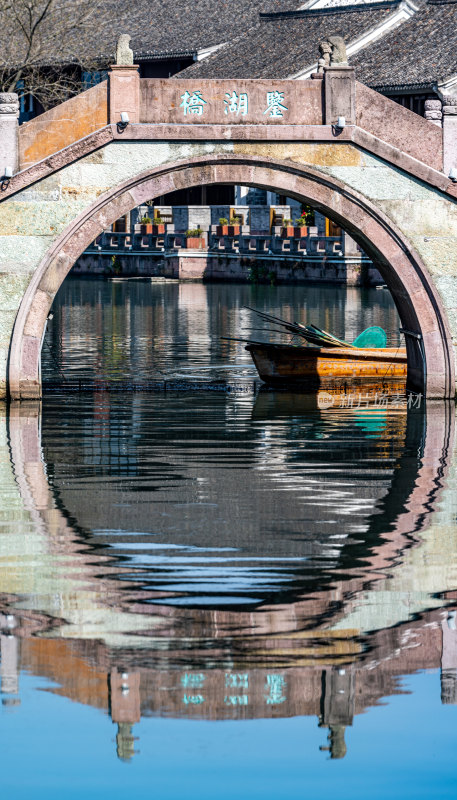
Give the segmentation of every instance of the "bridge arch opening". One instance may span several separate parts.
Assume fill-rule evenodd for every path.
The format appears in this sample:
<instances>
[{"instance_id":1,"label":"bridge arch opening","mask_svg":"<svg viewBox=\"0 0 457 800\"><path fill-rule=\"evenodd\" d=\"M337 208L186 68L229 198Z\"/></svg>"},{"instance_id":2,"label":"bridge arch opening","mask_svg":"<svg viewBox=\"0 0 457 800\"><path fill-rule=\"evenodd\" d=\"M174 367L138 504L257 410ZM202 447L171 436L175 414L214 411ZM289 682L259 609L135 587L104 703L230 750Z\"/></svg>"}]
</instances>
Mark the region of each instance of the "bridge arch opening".
<instances>
[{"instance_id":1,"label":"bridge arch opening","mask_svg":"<svg viewBox=\"0 0 457 800\"><path fill-rule=\"evenodd\" d=\"M25 293L16 318L10 350L8 382L10 398L15 399L37 398L41 396L40 357L46 322L55 295L77 259L103 230L135 207L174 191L200 185L223 184L237 184L279 193L309 204L339 225L352 236L379 270L392 295L404 329L413 334L406 336L408 367L408 388L433 398L454 397L454 362L452 342L446 315L440 299L424 264L412 245L385 214L362 195L335 178L294 162L232 154L228 155L208 155L161 166L135 176L102 195L70 223L44 256Z\"/></svg>"}]
</instances>

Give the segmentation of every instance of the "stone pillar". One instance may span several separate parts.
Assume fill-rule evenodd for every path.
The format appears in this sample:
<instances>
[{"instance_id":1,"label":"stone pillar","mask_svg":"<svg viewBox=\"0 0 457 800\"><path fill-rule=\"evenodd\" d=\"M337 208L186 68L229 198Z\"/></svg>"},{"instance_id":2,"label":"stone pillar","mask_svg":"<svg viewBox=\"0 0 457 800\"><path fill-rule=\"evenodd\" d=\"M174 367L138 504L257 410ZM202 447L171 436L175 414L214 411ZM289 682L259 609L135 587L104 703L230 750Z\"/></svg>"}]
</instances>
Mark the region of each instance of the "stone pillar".
<instances>
[{"instance_id":1,"label":"stone pillar","mask_svg":"<svg viewBox=\"0 0 457 800\"><path fill-rule=\"evenodd\" d=\"M14 173L18 167L18 126L19 106L18 95L15 93L0 93L0 179L4 175L5 167L11 167Z\"/></svg>"},{"instance_id":2,"label":"stone pillar","mask_svg":"<svg viewBox=\"0 0 457 800\"><path fill-rule=\"evenodd\" d=\"M11 634L0 636L1 670L0 674L1 680L1 693L17 695L19 691L19 660L18 641L16 637Z\"/></svg>"},{"instance_id":3,"label":"stone pillar","mask_svg":"<svg viewBox=\"0 0 457 800\"><path fill-rule=\"evenodd\" d=\"M120 122L120 116L121 112L128 112L130 123L135 123L140 122L140 86L139 69L138 65L127 66L121 65L111 65L109 73L109 122L115 124Z\"/></svg>"},{"instance_id":4,"label":"stone pillar","mask_svg":"<svg viewBox=\"0 0 457 800\"><path fill-rule=\"evenodd\" d=\"M323 670L321 705L321 714L319 727L329 727L328 745L320 748L322 750L329 750L331 759L340 759L346 755L347 749L344 738L345 728L352 725L354 713L355 683L353 670L349 666L347 669L341 668L337 670L333 667Z\"/></svg>"},{"instance_id":5,"label":"stone pillar","mask_svg":"<svg viewBox=\"0 0 457 800\"><path fill-rule=\"evenodd\" d=\"M140 701L140 673L118 673L115 668L109 675L110 693L110 714L113 722L118 723L118 732L116 737L117 755L123 760L129 760L134 754L134 737L132 731L133 724L139 722L141 718Z\"/></svg>"},{"instance_id":6,"label":"stone pillar","mask_svg":"<svg viewBox=\"0 0 457 800\"><path fill-rule=\"evenodd\" d=\"M431 99L425 101L425 110L424 117L428 120L439 127L442 127L442 104L440 99Z\"/></svg>"},{"instance_id":7,"label":"stone pillar","mask_svg":"<svg viewBox=\"0 0 457 800\"><path fill-rule=\"evenodd\" d=\"M357 244L353 238L342 229L342 245L343 255L350 257L354 257L361 258L361 252L359 249Z\"/></svg>"},{"instance_id":8,"label":"stone pillar","mask_svg":"<svg viewBox=\"0 0 457 800\"><path fill-rule=\"evenodd\" d=\"M456 611L454 610L447 613L447 619L442 621L442 644L441 667L441 702L444 704L457 704L457 634Z\"/></svg>"},{"instance_id":9,"label":"stone pillar","mask_svg":"<svg viewBox=\"0 0 457 800\"><path fill-rule=\"evenodd\" d=\"M355 72L353 67L339 64L333 66L325 67L324 72L325 104L325 119L324 121L326 125L335 125L339 117L344 117L347 124L356 124L356 116Z\"/></svg>"},{"instance_id":10,"label":"stone pillar","mask_svg":"<svg viewBox=\"0 0 457 800\"><path fill-rule=\"evenodd\" d=\"M447 176L452 167L457 168L457 97L448 96L444 97L442 110L443 116L442 124L443 130L443 171Z\"/></svg>"}]
</instances>

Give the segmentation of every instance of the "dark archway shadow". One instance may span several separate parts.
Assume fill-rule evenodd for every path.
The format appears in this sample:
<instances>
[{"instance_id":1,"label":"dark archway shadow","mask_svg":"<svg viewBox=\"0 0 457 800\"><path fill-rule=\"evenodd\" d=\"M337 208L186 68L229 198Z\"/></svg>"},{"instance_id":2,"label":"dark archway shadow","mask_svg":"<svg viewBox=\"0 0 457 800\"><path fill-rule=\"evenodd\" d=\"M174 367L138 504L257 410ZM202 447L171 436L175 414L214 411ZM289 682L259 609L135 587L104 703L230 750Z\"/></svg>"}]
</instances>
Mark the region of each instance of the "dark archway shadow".
<instances>
[{"instance_id":1,"label":"dark archway shadow","mask_svg":"<svg viewBox=\"0 0 457 800\"><path fill-rule=\"evenodd\" d=\"M316 170L293 163L243 156L219 156L204 156L184 163L169 164L138 176L102 196L74 220L45 255L24 295L15 323L9 356L9 392L12 399L32 399L42 396L39 367L42 339L47 317L56 292L77 259L89 245L107 226L139 204L173 190L203 184L243 184L281 193L309 203L343 227L361 246L382 274L392 294L404 328L420 337L407 336L408 380L411 389L435 398L454 397L454 354L447 318L432 279L417 252L387 217L364 197L337 180L323 175Z\"/></svg>"}]
</instances>

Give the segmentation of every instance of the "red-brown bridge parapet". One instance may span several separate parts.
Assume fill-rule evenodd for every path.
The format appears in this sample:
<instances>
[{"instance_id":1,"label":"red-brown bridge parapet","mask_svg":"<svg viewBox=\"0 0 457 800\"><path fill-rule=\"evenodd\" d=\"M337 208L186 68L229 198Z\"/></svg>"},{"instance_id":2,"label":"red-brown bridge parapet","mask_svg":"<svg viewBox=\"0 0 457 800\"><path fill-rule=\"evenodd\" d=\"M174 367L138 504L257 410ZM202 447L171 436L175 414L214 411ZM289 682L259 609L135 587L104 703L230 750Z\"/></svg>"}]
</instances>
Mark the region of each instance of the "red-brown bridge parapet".
<instances>
[{"instance_id":1,"label":"red-brown bridge parapet","mask_svg":"<svg viewBox=\"0 0 457 800\"><path fill-rule=\"evenodd\" d=\"M443 143L442 130L432 123L375 91L356 81L356 123L357 127L396 148L400 151L439 171L443 170Z\"/></svg>"},{"instance_id":2,"label":"red-brown bridge parapet","mask_svg":"<svg viewBox=\"0 0 457 800\"><path fill-rule=\"evenodd\" d=\"M324 116L322 97L322 82L311 80L296 81L288 80L273 81L267 80L201 80L196 83L174 79L140 79L140 94L141 98L140 117L141 122L182 124L249 125L268 124L272 126L295 125L324 125Z\"/></svg>"},{"instance_id":3,"label":"red-brown bridge parapet","mask_svg":"<svg viewBox=\"0 0 457 800\"><path fill-rule=\"evenodd\" d=\"M346 125L353 129L351 136L353 142L409 171L404 157L410 157L440 173L443 168L443 135L440 128L356 81L352 68L328 68L321 80L202 80L195 82L182 79L140 79L137 67L113 66L106 81L84 92L19 127L19 164L22 171L110 125L115 126L121 121L121 112L127 113L130 123L123 132L123 138L168 139L248 139L329 140L339 142L348 138L349 131L329 132L328 127L334 126L338 117L344 117ZM354 136L354 129L360 129L360 137Z\"/></svg>"},{"instance_id":4,"label":"red-brown bridge parapet","mask_svg":"<svg viewBox=\"0 0 457 800\"><path fill-rule=\"evenodd\" d=\"M108 124L109 117L108 110L108 83L105 81L55 107L19 127L19 168L23 170L95 132Z\"/></svg>"}]
</instances>

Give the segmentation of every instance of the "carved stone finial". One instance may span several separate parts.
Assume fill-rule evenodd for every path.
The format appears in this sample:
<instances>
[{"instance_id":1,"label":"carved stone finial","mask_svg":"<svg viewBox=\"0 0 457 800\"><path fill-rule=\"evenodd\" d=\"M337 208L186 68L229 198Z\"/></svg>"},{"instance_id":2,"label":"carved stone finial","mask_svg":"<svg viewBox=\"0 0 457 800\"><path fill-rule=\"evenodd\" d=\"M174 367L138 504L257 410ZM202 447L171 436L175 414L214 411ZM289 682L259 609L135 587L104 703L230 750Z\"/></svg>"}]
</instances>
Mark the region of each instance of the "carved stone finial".
<instances>
[{"instance_id":1,"label":"carved stone finial","mask_svg":"<svg viewBox=\"0 0 457 800\"><path fill-rule=\"evenodd\" d=\"M15 117L19 116L19 101L18 94L14 93L0 93L0 114L5 115L14 115Z\"/></svg>"},{"instance_id":2,"label":"carved stone finial","mask_svg":"<svg viewBox=\"0 0 457 800\"><path fill-rule=\"evenodd\" d=\"M348 63L345 43L343 37L335 35L332 35L321 41L319 45L319 50L322 57L319 61L319 67L318 71L323 71L324 66L341 65L347 65ZM320 63L324 60L324 64Z\"/></svg>"},{"instance_id":3,"label":"carved stone finial","mask_svg":"<svg viewBox=\"0 0 457 800\"><path fill-rule=\"evenodd\" d=\"M125 66L129 66L133 65L133 52L129 45L131 37L127 34L121 34L117 40L116 53L116 65Z\"/></svg>"},{"instance_id":4,"label":"carved stone finial","mask_svg":"<svg viewBox=\"0 0 457 800\"><path fill-rule=\"evenodd\" d=\"M318 72L323 72L325 66L330 66L330 61L332 50L332 46L328 40L322 40L319 45L319 51L321 55L318 62Z\"/></svg>"},{"instance_id":5,"label":"carved stone finial","mask_svg":"<svg viewBox=\"0 0 457 800\"><path fill-rule=\"evenodd\" d=\"M449 116L457 117L457 96L451 95L444 95L442 103L442 113L443 117L451 117Z\"/></svg>"},{"instance_id":6,"label":"carved stone finial","mask_svg":"<svg viewBox=\"0 0 457 800\"><path fill-rule=\"evenodd\" d=\"M429 99L425 101L424 117L431 122L436 125L440 127L442 126L442 104L440 99L434 98L436 99Z\"/></svg>"}]
</instances>

